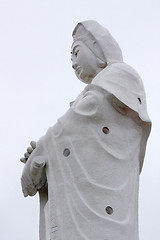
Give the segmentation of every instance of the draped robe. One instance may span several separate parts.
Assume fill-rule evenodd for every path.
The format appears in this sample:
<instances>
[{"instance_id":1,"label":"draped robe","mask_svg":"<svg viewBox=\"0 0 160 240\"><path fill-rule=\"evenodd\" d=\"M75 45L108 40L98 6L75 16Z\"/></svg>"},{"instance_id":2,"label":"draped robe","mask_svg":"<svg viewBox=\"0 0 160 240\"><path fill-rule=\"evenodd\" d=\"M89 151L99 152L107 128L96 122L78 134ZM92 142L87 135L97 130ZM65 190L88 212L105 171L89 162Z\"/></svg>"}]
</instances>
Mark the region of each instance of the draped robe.
<instances>
[{"instance_id":1,"label":"draped robe","mask_svg":"<svg viewBox=\"0 0 160 240\"><path fill-rule=\"evenodd\" d=\"M138 199L139 177L142 167L145 153L146 143L150 132L151 124L146 108L145 95L143 85L139 76L131 67L124 63L112 63L99 73L77 98L70 108L57 122L53 127L49 128L45 136L40 139L35 150L34 150L25 166L23 174L30 168L31 163L37 158L42 158L45 163L45 170L48 186L40 188L40 239L43 240L111 240L138 240Z\"/></svg>"}]
</instances>

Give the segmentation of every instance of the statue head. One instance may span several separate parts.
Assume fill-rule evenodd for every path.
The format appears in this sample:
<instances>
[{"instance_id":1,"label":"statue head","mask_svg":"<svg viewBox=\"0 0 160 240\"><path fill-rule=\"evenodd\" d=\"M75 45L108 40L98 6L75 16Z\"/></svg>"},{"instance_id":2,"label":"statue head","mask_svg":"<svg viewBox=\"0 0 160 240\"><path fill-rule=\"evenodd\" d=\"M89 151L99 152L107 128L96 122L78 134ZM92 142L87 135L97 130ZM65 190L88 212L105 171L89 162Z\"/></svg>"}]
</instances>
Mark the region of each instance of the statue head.
<instances>
[{"instance_id":1,"label":"statue head","mask_svg":"<svg viewBox=\"0 0 160 240\"><path fill-rule=\"evenodd\" d=\"M86 83L90 83L95 76L101 71L109 64L115 62L122 62L123 60L121 50L117 43L107 30L95 21L88 20L90 21L85 21L77 24L72 34L73 38L72 51L71 49L72 57L71 55L72 62L72 66L74 69L76 74L79 79Z\"/></svg>"}]
</instances>

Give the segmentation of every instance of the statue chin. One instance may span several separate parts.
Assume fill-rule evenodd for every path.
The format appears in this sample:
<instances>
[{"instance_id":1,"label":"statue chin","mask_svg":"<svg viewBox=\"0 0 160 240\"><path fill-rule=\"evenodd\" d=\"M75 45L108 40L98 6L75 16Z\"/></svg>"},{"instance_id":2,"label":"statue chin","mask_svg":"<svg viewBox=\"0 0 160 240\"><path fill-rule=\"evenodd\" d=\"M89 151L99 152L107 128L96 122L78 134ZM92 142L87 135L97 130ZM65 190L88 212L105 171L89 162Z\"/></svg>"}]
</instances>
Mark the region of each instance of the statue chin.
<instances>
[{"instance_id":1,"label":"statue chin","mask_svg":"<svg viewBox=\"0 0 160 240\"><path fill-rule=\"evenodd\" d=\"M93 77L89 77L89 76L82 74L78 74L75 70L75 74L80 81L86 84L90 84L92 81Z\"/></svg>"},{"instance_id":2,"label":"statue chin","mask_svg":"<svg viewBox=\"0 0 160 240\"><path fill-rule=\"evenodd\" d=\"M86 84L90 84L91 83L93 78L82 78L84 79L80 78L79 79L80 81Z\"/></svg>"}]
</instances>

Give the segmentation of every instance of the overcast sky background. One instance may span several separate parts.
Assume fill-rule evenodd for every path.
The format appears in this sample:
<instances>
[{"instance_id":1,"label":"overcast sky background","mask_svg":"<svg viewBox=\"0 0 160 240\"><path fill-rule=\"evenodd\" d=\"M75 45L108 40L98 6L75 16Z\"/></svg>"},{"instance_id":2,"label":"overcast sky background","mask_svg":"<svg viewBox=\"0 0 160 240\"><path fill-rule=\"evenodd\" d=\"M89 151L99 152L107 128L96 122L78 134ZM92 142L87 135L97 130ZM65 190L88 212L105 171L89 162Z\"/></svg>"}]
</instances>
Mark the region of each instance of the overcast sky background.
<instances>
[{"instance_id":1,"label":"overcast sky background","mask_svg":"<svg viewBox=\"0 0 160 240\"><path fill-rule=\"evenodd\" d=\"M143 79L147 97L148 111L153 123L152 131L149 140L143 170L140 179L139 214L139 222L140 240L160 240L160 147L159 143L160 133L160 11L160 0L66 0L0 0L0 107L1 111L0 124L1 167L0 182L0 240L38 240L39 202L38 196L24 198L21 191L20 179L23 165L19 160L23 155L31 140L37 141L56 121L69 107L69 102L75 99L78 94L82 91L85 85L77 79L71 67L70 54L70 47L72 40L71 33L77 22L89 19L96 20L108 29L118 42L122 49L124 61L136 69Z\"/></svg>"}]
</instances>

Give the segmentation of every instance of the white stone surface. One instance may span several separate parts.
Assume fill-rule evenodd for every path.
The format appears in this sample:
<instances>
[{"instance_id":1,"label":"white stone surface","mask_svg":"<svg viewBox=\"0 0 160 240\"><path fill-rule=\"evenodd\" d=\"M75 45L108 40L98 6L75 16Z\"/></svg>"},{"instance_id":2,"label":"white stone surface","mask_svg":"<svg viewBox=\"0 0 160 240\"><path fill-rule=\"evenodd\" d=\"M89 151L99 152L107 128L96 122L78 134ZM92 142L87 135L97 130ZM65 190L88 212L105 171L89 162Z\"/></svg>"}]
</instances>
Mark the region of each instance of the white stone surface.
<instances>
[{"instance_id":1,"label":"white stone surface","mask_svg":"<svg viewBox=\"0 0 160 240\"><path fill-rule=\"evenodd\" d=\"M86 21L77 25L73 33L72 58L72 65L78 78L87 84L84 90L71 105L68 111L58 120L56 124L47 131L46 135L39 140L36 147L27 160L22 176L22 187L24 196L32 196L36 194L39 189L40 196L40 240L65 239L83 239L88 240L101 239L110 240L114 239L125 240L138 240L138 198L139 174L142 168L145 153L146 143L150 130L151 124L146 109L145 93L141 79L134 69L123 62L121 50L116 42L107 30L94 21Z\"/></svg>"}]
</instances>

